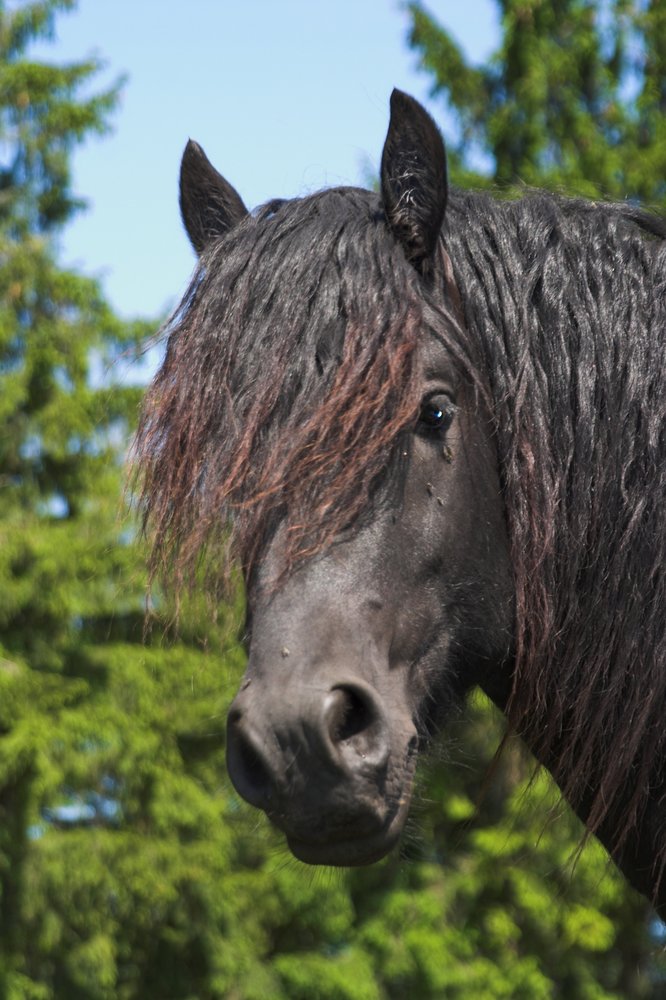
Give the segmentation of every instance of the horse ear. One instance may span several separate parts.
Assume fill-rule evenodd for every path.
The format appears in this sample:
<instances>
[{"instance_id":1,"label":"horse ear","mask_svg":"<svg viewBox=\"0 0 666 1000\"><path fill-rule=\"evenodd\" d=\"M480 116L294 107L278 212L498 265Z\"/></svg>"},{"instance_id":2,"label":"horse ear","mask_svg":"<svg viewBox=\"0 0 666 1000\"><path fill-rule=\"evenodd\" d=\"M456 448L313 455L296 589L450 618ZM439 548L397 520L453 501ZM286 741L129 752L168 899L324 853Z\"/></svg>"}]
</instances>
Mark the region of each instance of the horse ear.
<instances>
[{"instance_id":1,"label":"horse ear","mask_svg":"<svg viewBox=\"0 0 666 1000\"><path fill-rule=\"evenodd\" d=\"M239 194L218 172L212 165L201 147L195 142L189 139L182 158L180 174L180 209L183 222L195 252L199 255L215 239L225 234L247 215L247 210Z\"/></svg>"},{"instance_id":2,"label":"horse ear","mask_svg":"<svg viewBox=\"0 0 666 1000\"><path fill-rule=\"evenodd\" d=\"M386 215L390 228L403 247L408 259L419 269L433 254L444 217L447 198L447 175L445 147L438 129L431 117L415 99L394 88L390 99L391 115L381 160L381 191Z\"/></svg>"}]
</instances>

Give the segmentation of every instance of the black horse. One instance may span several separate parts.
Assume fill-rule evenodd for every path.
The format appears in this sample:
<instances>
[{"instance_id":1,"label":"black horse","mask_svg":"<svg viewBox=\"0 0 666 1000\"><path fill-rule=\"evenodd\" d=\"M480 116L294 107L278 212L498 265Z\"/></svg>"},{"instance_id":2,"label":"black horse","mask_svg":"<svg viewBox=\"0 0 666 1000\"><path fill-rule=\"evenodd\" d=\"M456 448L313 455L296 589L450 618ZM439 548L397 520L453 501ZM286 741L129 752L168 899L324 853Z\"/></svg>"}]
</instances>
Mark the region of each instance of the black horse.
<instances>
[{"instance_id":1,"label":"black horse","mask_svg":"<svg viewBox=\"0 0 666 1000\"><path fill-rule=\"evenodd\" d=\"M235 788L283 829L294 855L310 863L365 864L379 858L395 844L407 815L417 754L473 685L481 685L558 782L564 794L636 887L658 902L666 900L666 725L666 581L666 224L630 205L595 204L531 192L518 201L448 190L444 147L433 121L414 99L395 91L381 168L381 195L345 187L290 201L273 201L251 213L194 142L184 151L180 209L200 262L189 290L170 323L165 360L146 399L136 447L142 471L144 512L154 540L153 570L191 579L205 546L216 582L229 562L241 565L247 587L249 664L228 720L228 764Z\"/></svg>"}]
</instances>

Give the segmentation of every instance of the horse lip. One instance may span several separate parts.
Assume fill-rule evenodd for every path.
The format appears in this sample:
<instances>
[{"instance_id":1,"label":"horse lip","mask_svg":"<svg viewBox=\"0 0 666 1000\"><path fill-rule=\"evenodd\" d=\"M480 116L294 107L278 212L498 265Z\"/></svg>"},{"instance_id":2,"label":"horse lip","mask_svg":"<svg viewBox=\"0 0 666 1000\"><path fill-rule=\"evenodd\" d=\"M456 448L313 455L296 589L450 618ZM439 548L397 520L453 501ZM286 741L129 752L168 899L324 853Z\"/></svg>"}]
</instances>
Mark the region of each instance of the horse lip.
<instances>
[{"instance_id":1,"label":"horse lip","mask_svg":"<svg viewBox=\"0 0 666 1000\"><path fill-rule=\"evenodd\" d=\"M324 849L337 844L355 841L361 843L380 836L395 820L395 814L388 816L386 808L379 808L375 805L368 804L367 808L347 812L342 816L334 814L328 815L322 813L314 817L283 810L270 808L265 810L269 820L291 840L302 845L308 845L313 849Z\"/></svg>"},{"instance_id":2,"label":"horse lip","mask_svg":"<svg viewBox=\"0 0 666 1000\"><path fill-rule=\"evenodd\" d=\"M287 843L293 855L299 860L307 864L340 867L353 867L369 865L379 861L390 852L397 842L403 823L392 823L375 834L356 839L346 839L330 841L326 843L310 842L287 835Z\"/></svg>"},{"instance_id":3,"label":"horse lip","mask_svg":"<svg viewBox=\"0 0 666 1000\"><path fill-rule=\"evenodd\" d=\"M376 813L374 823L367 813L363 822L362 816L350 817L348 823L329 829L328 834L322 830L305 833L302 828L296 833L279 823L285 834L288 846L297 859L309 864L348 867L368 865L379 860L389 853L398 841L408 813L411 797L411 788L384 816L383 822Z\"/></svg>"}]
</instances>

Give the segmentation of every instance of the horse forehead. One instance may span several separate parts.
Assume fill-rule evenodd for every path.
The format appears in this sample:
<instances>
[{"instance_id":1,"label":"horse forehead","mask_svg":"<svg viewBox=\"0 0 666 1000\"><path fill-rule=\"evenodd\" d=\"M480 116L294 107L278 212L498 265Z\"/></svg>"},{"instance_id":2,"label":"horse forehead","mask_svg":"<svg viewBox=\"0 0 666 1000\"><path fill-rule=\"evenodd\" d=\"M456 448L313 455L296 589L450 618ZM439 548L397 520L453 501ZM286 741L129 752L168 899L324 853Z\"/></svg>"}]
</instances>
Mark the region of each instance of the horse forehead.
<instances>
[{"instance_id":1,"label":"horse forehead","mask_svg":"<svg viewBox=\"0 0 666 1000\"><path fill-rule=\"evenodd\" d=\"M418 348L418 356L422 377L427 381L445 378L452 388L456 387L459 380L450 350L434 332L426 328L419 341Z\"/></svg>"}]
</instances>

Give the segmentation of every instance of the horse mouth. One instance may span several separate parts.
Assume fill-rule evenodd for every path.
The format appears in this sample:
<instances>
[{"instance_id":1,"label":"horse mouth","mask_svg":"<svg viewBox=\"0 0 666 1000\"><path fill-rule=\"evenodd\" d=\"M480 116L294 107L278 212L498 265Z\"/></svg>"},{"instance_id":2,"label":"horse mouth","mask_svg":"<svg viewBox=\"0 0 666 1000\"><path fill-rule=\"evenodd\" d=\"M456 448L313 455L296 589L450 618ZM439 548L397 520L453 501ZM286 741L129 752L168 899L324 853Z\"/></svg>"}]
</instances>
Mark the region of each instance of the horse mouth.
<instances>
[{"instance_id":1,"label":"horse mouth","mask_svg":"<svg viewBox=\"0 0 666 1000\"><path fill-rule=\"evenodd\" d=\"M398 803L398 808L388 816L382 824L356 823L351 821L346 825L330 831L327 836L314 833L310 836L301 829L298 834L285 830L287 844L293 855L299 860L307 864L340 867L354 867L370 865L380 860L394 848L399 839L408 813L410 795Z\"/></svg>"},{"instance_id":2,"label":"horse mouth","mask_svg":"<svg viewBox=\"0 0 666 1000\"><path fill-rule=\"evenodd\" d=\"M298 860L311 865L342 867L356 867L370 865L380 860L390 852L397 842L402 824L395 832L383 831L377 834L358 839L353 838L325 843L310 842L287 836L287 843L292 853Z\"/></svg>"},{"instance_id":3,"label":"horse mouth","mask_svg":"<svg viewBox=\"0 0 666 1000\"><path fill-rule=\"evenodd\" d=\"M342 867L355 867L371 865L386 856L397 845L408 815L412 798L417 742L412 738L399 765L390 766L377 787L364 776L349 786L337 783L327 791L322 789L308 801L300 797L298 801L284 801L277 808L265 810L269 819L285 836L289 849L296 859L310 865Z\"/></svg>"}]
</instances>

